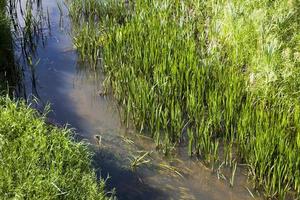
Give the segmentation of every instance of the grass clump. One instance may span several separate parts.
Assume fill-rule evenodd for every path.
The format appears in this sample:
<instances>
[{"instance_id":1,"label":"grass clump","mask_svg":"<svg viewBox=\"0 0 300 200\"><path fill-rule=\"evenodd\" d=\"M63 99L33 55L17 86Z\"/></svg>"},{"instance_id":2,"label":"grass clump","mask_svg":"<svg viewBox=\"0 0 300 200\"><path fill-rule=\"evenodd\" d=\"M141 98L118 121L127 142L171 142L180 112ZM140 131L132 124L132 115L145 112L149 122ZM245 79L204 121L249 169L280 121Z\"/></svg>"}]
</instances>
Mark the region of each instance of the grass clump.
<instances>
[{"instance_id":1,"label":"grass clump","mask_svg":"<svg viewBox=\"0 0 300 200\"><path fill-rule=\"evenodd\" d=\"M87 25L102 32L97 38L105 38L97 48L102 48L103 68L106 75L106 82L123 107L125 121L132 120L137 129L150 134L154 139L158 148L167 153L176 145L186 143L190 155L200 156L208 163L214 165L224 161L235 170L236 162L247 164L254 188L263 191L265 197L284 199L290 196L297 198L300 194L300 95L299 91L300 63L300 20L300 5L298 0L252 1L236 0L232 1L196 0L181 1L159 0L148 1L136 0L128 5L114 1L97 8L93 7L91 12L84 11L89 7L77 2L86 2L78 0L73 2L70 6L83 14L70 10L74 22ZM88 34L79 34L80 38L75 33L76 42L84 41ZM113 14L109 11L118 4L120 12ZM78 45L78 50L82 52L82 46ZM120 16L124 17L120 24ZM95 31L89 30L89 34Z\"/></svg>"},{"instance_id":2,"label":"grass clump","mask_svg":"<svg viewBox=\"0 0 300 200\"><path fill-rule=\"evenodd\" d=\"M34 110L21 101L16 103L8 98L0 97L0 199L102 199L108 199L104 190L104 181L98 183L94 172L91 168L91 155L86 145L73 141L70 130L66 128L60 129L45 123L45 116L41 116Z\"/></svg>"}]
</instances>

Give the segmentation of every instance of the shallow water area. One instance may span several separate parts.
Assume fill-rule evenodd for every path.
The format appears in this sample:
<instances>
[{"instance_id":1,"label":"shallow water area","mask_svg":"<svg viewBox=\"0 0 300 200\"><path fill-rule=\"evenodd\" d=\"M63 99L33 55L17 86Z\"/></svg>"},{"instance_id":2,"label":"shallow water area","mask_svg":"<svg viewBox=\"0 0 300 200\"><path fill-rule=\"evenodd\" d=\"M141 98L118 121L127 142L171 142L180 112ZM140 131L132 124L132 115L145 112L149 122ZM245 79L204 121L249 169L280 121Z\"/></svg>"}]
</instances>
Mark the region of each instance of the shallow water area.
<instances>
[{"instance_id":1,"label":"shallow water area","mask_svg":"<svg viewBox=\"0 0 300 200\"><path fill-rule=\"evenodd\" d=\"M199 161L188 158L185 150L178 149L178 153L171 158L165 158L161 152L156 152L154 144L152 140L134 133L122 126L117 104L111 96L100 96L99 93L102 89L103 74L94 71L84 63L80 62L77 54L73 47L71 30L72 26L68 16L68 10L62 1L44 0L42 5L45 16L49 15L50 29L44 31L44 40L39 40L37 44L36 55L33 59L33 63L36 63L34 74L28 68L24 68L24 83L23 96L30 100L34 96L38 98L37 108L42 110L49 102L52 110L49 114L49 119L54 123L61 125L67 124L77 132L85 140L90 143L95 154L93 163L99 175L104 178L110 176L107 182L108 188L116 188L118 199L216 199L226 199L230 200L241 199L253 199L244 186L246 179L242 174L243 170L239 169L232 189L229 185L229 181L219 180L216 175L208 169ZM139 157L146 154L146 163L136 167L132 165Z\"/></svg>"}]
</instances>

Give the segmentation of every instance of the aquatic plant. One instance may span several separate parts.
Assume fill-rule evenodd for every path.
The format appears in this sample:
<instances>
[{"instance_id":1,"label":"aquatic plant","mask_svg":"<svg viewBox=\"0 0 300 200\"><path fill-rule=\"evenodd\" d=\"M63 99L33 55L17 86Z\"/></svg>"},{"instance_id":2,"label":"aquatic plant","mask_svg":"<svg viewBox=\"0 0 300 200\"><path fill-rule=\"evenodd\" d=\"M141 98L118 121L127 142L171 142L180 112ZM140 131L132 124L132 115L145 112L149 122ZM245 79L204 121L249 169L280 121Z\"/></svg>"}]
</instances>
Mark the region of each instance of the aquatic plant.
<instances>
[{"instance_id":1,"label":"aquatic plant","mask_svg":"<svg viewBox=\"0 0 300 200\"><path fill-rule=\"evenodd\" d=\"M73 23L89 26L89 33L98 33L101 29L101 34L83 35L76 31L74 35L79 53L86 47L80 45L90 37L97 39L104 38L94 49L102 49L101 56L93 59L103 59L102 68L106 76L105 85L113 91L115 97L123 108L124 121L131 121L138 130L153 137L157 147L168 154L175 145L187 143L189 154L201 157L209 164L214 165L223 162L233 169L231 180L232 186L237 163L246 163L249 169L249 175L252 179L253 187L264 192L264 197L284 199L288 196L298 197L300 193L300 110L299 106L300 45L299 41L300 35L300 6L299 1L293 0L234 1L192 0L183 1L157 0L147 1L137 0L126 5L123 1L89 1L77 0L70 3L70 10Z\"/></svg>"},{"instance_id":2,"label":"aquatic plant","mask_svg":"<svg viewBox=\"0 0 300 200\"><path fill-rule=\"evenodd\" d=\"M148 152L141 152L141 154L137 156L133 156L133 158L132 159L128 159L130 160L130 164L131 170L135 170L142 165L147 164L151 161L150 159L146 159L146 157L147 157L152 153L150 152L146 151Z\"/></svg>"}]
</instances>

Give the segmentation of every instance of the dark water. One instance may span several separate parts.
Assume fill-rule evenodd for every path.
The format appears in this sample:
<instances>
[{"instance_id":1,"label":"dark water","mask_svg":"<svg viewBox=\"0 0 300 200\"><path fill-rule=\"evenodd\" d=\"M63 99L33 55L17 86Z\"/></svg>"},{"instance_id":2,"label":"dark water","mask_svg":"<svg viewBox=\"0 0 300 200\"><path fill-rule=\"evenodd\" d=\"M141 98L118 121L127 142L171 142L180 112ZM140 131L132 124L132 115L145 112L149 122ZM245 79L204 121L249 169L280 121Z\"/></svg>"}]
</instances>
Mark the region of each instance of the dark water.
<instances>
[{"instance_id":1,"label":"dark water","mask_svg":"<svg viewBox=\"0 0 300 200\"><path fill-rule=\"evenodd\" d=\"M110 176L107 182L108 188L116 188L118 199L186 199L226 199L230 200L253 199L244 187L245 177L241 175L242 170L238 169L234 188L229 187L229 181L219 180L217 176L199 162L186 157L186 150L179 151L173 158L164 158L162 154L155 151L145 158L150 162L132 171L130 166L134 156L138 156L155 149L153 143L150 139L134 134L132 130L125 129L120 122L118 108L112 98L99 96L102 86L103 75L98 72L94 72L83 64L78 62L78 57L72 43L72 37L70 33L71 27L66 7L63 5L63 14L59 11L56 0L43 0L43 9L48 11L51 30L44 30L44 39L39 41L34 60L37 64L34 70L34 76L31 70L26 69L24 78L26 98L31 99L33 95L39 98L38 108L42 109L47 103L51 104L52 112L48 115L52 122L62 125L67 124L78 132L83 139L90 143L95 154L93 163L99 176L105 177ZM101 144L97 146L95 138L96 134L101 140Z\"/></svg>"}]
</instances>

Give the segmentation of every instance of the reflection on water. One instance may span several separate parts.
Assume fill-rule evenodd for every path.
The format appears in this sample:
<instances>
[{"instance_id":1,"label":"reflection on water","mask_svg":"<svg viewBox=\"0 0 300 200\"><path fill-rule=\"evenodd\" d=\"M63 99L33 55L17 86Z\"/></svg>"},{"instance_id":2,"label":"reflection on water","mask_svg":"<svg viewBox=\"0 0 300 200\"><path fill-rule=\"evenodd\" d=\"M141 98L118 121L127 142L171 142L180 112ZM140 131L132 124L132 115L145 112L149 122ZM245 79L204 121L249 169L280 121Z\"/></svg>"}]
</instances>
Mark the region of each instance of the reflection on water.
<instances>
[{"instance_id":1,"label":"reflection on water","mask_svg":"<svg viewBox=\"0 0 300 200\"><path fill-rule=\"evenodd\" d=\"M14 92L18 95L16 96L21 96L27 99L28 98L26 93L28 85L24 84L27 80L31 82L31 91L28 93L38 97L38 90L37 92L36 73L36 68L39 63L39 59L36 54L38 47L45 47L47 41L47 37L50 33L50 24L49 15L43 11L43 6L42 1L30 0L7 0L6 12L10 21L9 31L13 40L12 47L10 50L14 49L12 56L14 60L15 67L18 71L18 82L15 87ZM13 76L17 77L16 72ZM19 80L24 79L23 82Z\"/></svg>"},{"instance_id":2,"label":"reflection on water","mask_svg":"<svg viewBox=\"0 0 300 200\"><path fill-rule=\"evenodd\" d=\"M40 104L36 106L42 109L47 103L51 104L53 110L48 117L55 123L66 124L72 127L86 140L91 143L95 153L93 163L99 175L105 178L108 174L112 177L106 182L110 188L116 187L118 199L252 199L241 183L245 181L243 176L236 176L235 188L230 188L228 182L221 181L198 161L186 157L186 149L179 149L178 154L171 158L164 158L160 153L153 151L155 147L151 139L136 134L132 134L133 130L125 129L120 122L119 112L112 97L101 95L103 76L100 72L96 73L82 63L78 62L76 53L73 49L72 38L69 33L71 28L67 14L67 10L63 3L50 0L44 0L43 8L50 20L49 26L52 30L44 31L47 35L47 40L40 40L34 49L37 56L32 59L34 75L32 69L24 69L24 82L26 93L38 96Z\"/></svg>"},{"instance_id":3,"label":"reflection on water","mask_svg":"<svg viewBox=\"0 0 300 200\"><path fill-rule=\"evenodd\" d=\"M5 1L1 1L0 4L0 92L9 90L9 94L10 93L17 88L20 78L20 71L15 61L13 47L12 32L11 34L9 19L6 12L6 6Z\"/></svg>"}]
</instances>

